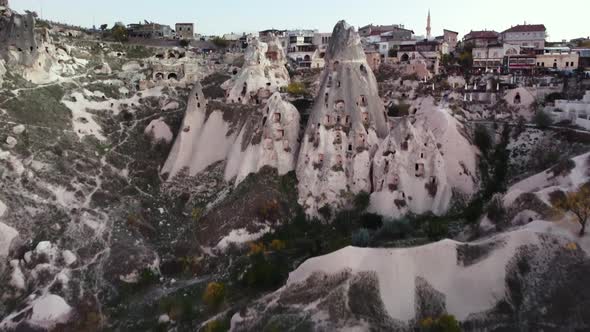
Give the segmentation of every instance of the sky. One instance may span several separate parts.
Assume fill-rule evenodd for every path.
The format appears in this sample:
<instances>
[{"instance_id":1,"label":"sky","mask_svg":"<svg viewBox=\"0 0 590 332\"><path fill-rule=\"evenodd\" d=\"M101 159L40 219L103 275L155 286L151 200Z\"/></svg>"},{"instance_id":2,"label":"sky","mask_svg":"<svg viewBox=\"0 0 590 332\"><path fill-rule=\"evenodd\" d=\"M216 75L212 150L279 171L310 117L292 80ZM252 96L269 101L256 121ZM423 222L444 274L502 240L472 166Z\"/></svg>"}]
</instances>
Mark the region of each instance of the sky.
<instances>
[{"instance_id":1,"label":"sky","mask_svg":"<svg viewBox=\"0 0 590 332\"><path fill-rule=\"evenodd\" d=\"M337 21L344 19L350 24L357 27L369 24L403 24L418 35L425 35L427 12L431 10L433 35L441 35L443 29L458 31L461 36L472 30L495 30L500 32L516 24L546 24L550 42L590 36L590 27L587 16L590 11L590 0L571 0L562 4L550 5L544 0L502 0L488 1L466 0L396 0L299 0L295 1L243 0L98 0L9 0L11 7L17 11L34 10L46 19L88 27L121 21L127 24L147 20L170 25L173 29L176 22L195 22L197 33L205 35L218 35L226 33L254 32L270 28L285 29L316 29L322 32L330 32Z\"/></svg>"}]
</instances>

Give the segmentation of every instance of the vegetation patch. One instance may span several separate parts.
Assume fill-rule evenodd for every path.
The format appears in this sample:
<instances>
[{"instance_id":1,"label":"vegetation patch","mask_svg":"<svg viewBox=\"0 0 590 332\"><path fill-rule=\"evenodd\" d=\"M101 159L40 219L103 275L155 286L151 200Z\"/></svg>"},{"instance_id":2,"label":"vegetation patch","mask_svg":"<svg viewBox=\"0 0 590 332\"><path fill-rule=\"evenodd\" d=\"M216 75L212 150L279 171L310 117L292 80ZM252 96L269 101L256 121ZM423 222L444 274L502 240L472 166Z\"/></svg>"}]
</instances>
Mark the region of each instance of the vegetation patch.
<instances>
[{"instance_id":1,"label":"vegetation patch","mask_svg":"<svg viewBox=\"0 0 590 332\"><path fill-rule=\"evenodd\" d=\"M2 108L6 109L9 115L17 122L25 124L58 129L70 129L72 116L71 112L61 101L65 93L64 87L57 85L53 85L34 89L29 89L21 90L18 96L5 102Z\"/></svg>"}]
</instances>

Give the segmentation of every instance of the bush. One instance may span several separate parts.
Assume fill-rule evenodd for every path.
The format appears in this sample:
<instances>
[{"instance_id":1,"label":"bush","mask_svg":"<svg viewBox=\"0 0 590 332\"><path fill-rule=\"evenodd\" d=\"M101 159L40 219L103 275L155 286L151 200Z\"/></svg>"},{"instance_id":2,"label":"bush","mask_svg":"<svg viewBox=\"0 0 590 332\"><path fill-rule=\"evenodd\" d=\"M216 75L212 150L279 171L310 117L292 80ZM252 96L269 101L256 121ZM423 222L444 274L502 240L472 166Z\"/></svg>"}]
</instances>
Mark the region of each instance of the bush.
<instances>
[{"instance_id":1,"label":"bush","mask_svg":"<svg viewBox=\"0 0 590 332\"><path fill-rule=\"evenodd\" d=\"M461 330L459 323L453 315L447 315L443 315L435 319L431 317L427 317L420 322L420 331L437 332L460 332Z\"/></svg>"},{"instance_id":2,"label":"bush","mask_svg":"<svg viewBox=\"0 0 590 332\"><path fill-rule=\"evenodd\" d=\"M370 203L370 194L364 191L355 196L354 201L354 205L356 210L361 212L365 211L368 207Z\"/></svg>"},{"instance_id":3,"label":"bush","mask_svg":"<svg viewBox=\"0 0 590 332\"><path fill-rule=\"evenodd\" d=\"M381 216L373 213L365 213L367 214L363 214L360 218L360 224L361 224L363 228L375 230L381 228L383 224L383 221Z\"/></svg>"},{"instance_id":4,"label":"bush","mask_svg":"<svg viewBox=\"0 0 590 332\"><path fill-rule=\"evenodd\" d=\"M487 215L489 219L496 223L502 222L506 214L506 211L503 204L502 199L498 196L494 196L490 201L486 207Z\"/></svg>"},{"instance_id":5,"label":"bush","mask_svg":"<svg viewBox=\"0 0 590 332\"><path fill-rule=\"evenodd\" d=\"M409 115L410 104L400 103L398 104L392 104L388 109L388 116L397 117L405 116Z\"/></svg>"},{"instance_id":6,"label":"bush","mask_svg":"<svg viewBox=\"0 0 590 332\"><path fill-rule=\"evenodd\" d=\"M488 131L485 126L481 125L477 125L474 132L474 142L475 144L480 150L486 156L492 147L492 143L493 145L492 139Z\"/></svg>"},{"instance_id":7,"label":"bush","mask_svg":"<svg viewBox=\"0 0 590 332\"><path fill-rule=\"evenodd\" d=\"M116 25L112 30L111 32L113 37L115 41L120 42L124 42L128 41L128 33L127 29L123 26L119 25Z\"/></svg>"},{"instance_id":8,"label":"bush","mask_svg":"<svg viewBox=\"0 0 590 332\"><path fill-rule=\"evenodd\" d=\"M203 331L208 332L224 332L229 330L231 326L230 325L228 321L220 320L215 320L207 323Z\"/></svg>"},{"instance_id":9,"label":"bush","mask_svg":"<svg viewBox=\"0 0 590 332\"><path fill-rule=\"evenodd\" d=\"M534 123L540 128L542 129L546 129L547 128L553 124L553 121L550 115L543 111L538 111L535 115L533 119Z\"/></svg>"},{"instance_id":10,"label":"bush","mask_svg":"<svg viewBox=\"0 0 590 332\"><path fill-rule=\"evenodd\" d=\"M425 232L427 236L430 240L437 241L441 240L448 237L449 231L448 224L442 220L431 220L426 221L425 228Z\"/></svg>"},{"instance_id":11,"label":"bush","mask_svg":"<svg viewBox=\"0 0 590 332\"><path fill-rule=\"evenodd\" d=\"M318 208L318 212L320 215L326 221L330 221L330 220L332 216L332 211L330 205L327 204L325 205L319 209Z\"/></svg>"},{"instance_id":12,"label":"bush","mask_svg":"<svg viewBox=\"0 0 590 332\"><path fill-rule=\"evenodd\" d=\"M180 46L182 47L186 47L190 45L190 41L185 39L181 40L180 41Z\"/></svg>"},{"instance_id":13,"label":"bush","mask_svg":"<svg viewBox=\"0 0 590 332\"><path fill-rule=\"evenodd\" d=\"M223 303L225 296L225 287L223 283L212 282L207 285L202 299L204 303L212 309L216 309Z\"/></svg>"},{"instance_id":14,"label":"bush","mask_svg":"<svg viewBox=\"0 0 590 332\"><path fill-rule=\"evenodd\" d=\"M216 37L211 40L211 41L214 45L220 48L227 48L229 45L229 41L223 38L219 37Z\"/></svg>"},{"instance_id":15,"label":"bush","mask_svg":"<svg viewBox=\"0 0 590 332\"><path fill-rule=\"evenodd\" d=\"M367 247L370 241L370 235L368 230L364 228L361 228L352 234L352 245L358 247Z\"/></svg>"},{"instance_id":16,"label":"bush","mask_svg":"<svg viewBox=\"0 0 590 332\"><path fill-rule=\"evenodd\" d=\"M302 96L307 94L307 92L304 84L299 82L293 82L288 85L287 90L288 93L295 96Z\"/></svg>"},{"instance_id":17,"label":"bush","mask_svg":"<svg viewBox=\"0 0 590 332\"><path fill-rule=\"evenodd\" d=\"M386 220L383 224L379 232L382 236L389 237L396 239L405 238L412 233L413 230L409 220L404 218L405 219L393 220Z\"/></svg>"}]
</instances>

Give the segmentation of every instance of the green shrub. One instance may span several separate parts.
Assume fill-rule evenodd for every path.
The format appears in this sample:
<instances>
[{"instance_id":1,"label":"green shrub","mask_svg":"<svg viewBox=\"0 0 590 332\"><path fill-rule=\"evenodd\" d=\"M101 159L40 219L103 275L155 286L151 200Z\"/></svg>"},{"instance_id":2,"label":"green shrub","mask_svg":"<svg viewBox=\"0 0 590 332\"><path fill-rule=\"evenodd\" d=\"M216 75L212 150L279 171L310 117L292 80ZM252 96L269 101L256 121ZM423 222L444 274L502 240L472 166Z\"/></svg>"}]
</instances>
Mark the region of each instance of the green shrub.
<instances>
[{"instance_id":1,"label":"green shrub","mask_svg":"<svg viewBox=\"0 0 590 332\"><path fill-rule=\"evenodd\" d=\"M363 228L375 230L381 228L383 224L383 221L381 216L377 214L371 213L366 213L360 216L360 223Z\"/></svg>"},{"instance_id":2,"label":"green shrub","mask_svg":"<svg viewBox=\"0 0 590 332\"><path fill-rule=\"evenodd\" d=\"M542 129L546 129L547 128L553 124L553 121L550 115L543 111L538 111L535 115L533 119L534 123L540 128Z\"/></svg>"},{"instance_id":3,"label":"green shrub","mask_svg":"<svg viewBox=\"0 0 590 332\"><path fill-rule=\"evenodd\" d=\"M207 285L202 299L204 303L212 309L216 309L223 303L225 296L225 284L216 282L212 282Z\"/></svg>"},{"instance_id":4,"label":"green shrub","mask_svg":"<svg viewBox=\"0 0 590 332\"><path fill-rule=\"evenodd\" d=\"M403 218L398 220L388 220L384 221L382 226L379 232L382 236L389 237L396 239L404 238L411 234L413 230L411 223L408 219Z\"/></svg>"},{"instance_id":5,"label":"green shrub","mask_svg":"<svg viewBox=\"0 0 590 332\"><path fill-rule=\"evenodd\" d=\"M474 141L475 145L479 148L481 152L485 155L489 152L493 145L492 138L485 126L481 125L477 125L474 132Z\"/></svg>"},{"instance_id":6,"label":"green shrub","mask_svg":"<svg viewBox=\"0 0 590 332\"><path fill-rule=\"evenodd\" d=\"M361 212L365 211L368 207L370 203L370 194L366 192L363 191L356 195L354 199L354 206L357 211Z\"/></svg>"},{"instance_id":7,"label":"green shrub","mask_svg":"<svg viewBox=\"0 0 590 332\"><path fill-rule=\"evenodd\" d=\"M504 207L502 200L499 196L494 196L490 201L486 207L486 210L488 218L492 221L496 223L502 222L506 214L506 210Z\"/></svg>"},{"instance_id":8,"label":"green shrub","mask_svg":"<svg viewBox=\"0 0 590 332\"><path fill-rule=\"evenodd\" d=\"M392 104L388 109L388 116L396 117L400 117L409 115L410 104L400 103L398 104Z\"/></svg>"},{"instance_id":9,"label":"green shrub","mask_svg":"<svg viewBox=\"0 0 590 332\"><path fill-rule=\"evenodd\" d=\"M330 221L330 220L332 216L332 211L330 205L327 204L325 205L319 209L318 208L318 212L320 215L326 221Z\"/></svg>"},{"instance_id":10,"label":"green shrub","mask_svg":"<svg viewBox=\"0 0 590 332\"><path fill-rule=\"evenodd\" d=\"M352 234L352 245L358 247L367 247L370 241L370 234L368 230L364 228L361 228Z\"/></svg>"},{"instance_id":11,"label":"green shrub","mask_svg":"<svg viewBox=\"0 0 590 332\"><path fill-rule=\"evenodd\" d=\"M307 94L307 92L304 84L299 82L293 82L288 85L287 90L288 93L295 96L302 96Z\"/></svg>"}]
</instances>

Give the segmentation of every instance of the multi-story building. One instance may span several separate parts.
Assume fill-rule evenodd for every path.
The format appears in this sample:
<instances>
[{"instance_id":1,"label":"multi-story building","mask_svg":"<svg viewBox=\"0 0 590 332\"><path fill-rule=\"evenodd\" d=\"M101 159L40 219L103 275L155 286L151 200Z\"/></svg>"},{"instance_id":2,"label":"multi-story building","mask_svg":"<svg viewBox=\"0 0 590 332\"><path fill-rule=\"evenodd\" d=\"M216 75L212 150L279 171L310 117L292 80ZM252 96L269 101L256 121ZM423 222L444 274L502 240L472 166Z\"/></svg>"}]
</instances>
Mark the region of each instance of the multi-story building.
<instances>
[{"instance_id":1,"label":"multi-story building","mask_svg":"<svg viewBox=\"0 0 590 332\"><path fill-rule=\"evenodd\" d=\"M322 59L324 57L329 44L331 40L332 33L314 33L313 39L312 40L312 44L315 46L319 53L319 55Z\"/></svg>"},{"instance_id":2,"label":"multi-story building","mask_svg":"<svg viewBox=\"0 0 590 332\"><path fill-rule=\"evenodd\" d=\"M443 31L443 40L448 44L449 50L450 52L454 52L458 42L458 32L453 31L445 29Z\"/></svg>"},{"instance_id":3,"label":"multi-story building","mask_svg":"<svg viewBox=\"0 0 590 332\"><path fill-rule=\"evenodd\" d=\"M317 48L314 44L314 35L318 32L315 30L290 30L286 32L288 45L287 43L286 51L289 58L296 63L299 67L308 68L312 67L312 59Z\"/></svg>"},{"instance_id":4,"label":"multi-story building","mask_svg":"<svg viewBox=\"0 0 590 332\"><path fill-rule=\"evenodd\" d=\"M578 67L583 70L588 71L590 71L590 48L576 48L572 50L578 53L579 57L579 63Z\"/></svg>"},{"instance_id":5,"label":"multi-story building","mask_svg":"<svg viewBox=\"0 0 590 332\"><path fill-rule=\"evenodd\" d=\"M546 27L542 24L536 24L532 25L528 24L512 26L511 28L506 30L501 33L501 40L505 43L522 46L520 48L533 50L537 54L543 54L545 46L546 32Z\"/></svg>"},{"instance_id":6,"label":"multi-story building","mask_svg":"<svg viewBox=\"0 0 590 332\"><path fill-rule=\"evenodd\" d=\"M504 56L520 55L520 46L507 44L490 44L485 47L477 47L472 50L473 62L473 67L477 69L485 69L486 71L490 70L494 72L500 72L504 63Z\"/></svg>"},{"instance_id":7,"label":"multi-story building","mask_svg":"<svg viewBox=\"0 0 590 332\"><path fill-rule=\"evenodd\" d=\"M448 46L445 41L433 40L421 40L423 41L404 42L399 46L398 55L398 60L402 63L413 63L417 61L425 63L428 69L432 69L436 75L438 72L438 67L441 55L448 53Z\"/></svg>"},{"instance_id":8,"label":"multi-story building","mask_svg":"<svg viewBox=\"0 0 590 332\"><path fill-rule=\"evenodd\" d=\"M194 37L195 32L194 25L193 23L176 23L175 27L176 31L176 34L177 38L182 39L193 39Z\"/></svg>"},{"instance_id":9,"label":"multi-story building","mask_svg":"<svg viewBox=\"0 0 590 332\"><path fill-rule=\"evenodd\" d=\"M516 55L507 55L504 59L504 64L508 69L511 73L524 74L528 74L534 72L536 65L536 55L532 54L520 54Z\"/></svg>"},{"instance_id":10,"label":"multi-story building","mask_svg":"<svg viewBox=\"0 0 590 332\"><path fill-rule=\"evenodd\" d=\"M500 35L497 31L491 31L484 30L480 31L471 31L463 37L463 45L469 45L473 47L486 47L489 45L494 45L498 43Z\"/></svg>"},{"instance_id":11,"label":"multi-story building","mask_svg":"<svg viewBox=\"0 0 590 332\"><path fill-rule=\"evenodd\" d=\"M413 32L410 30L405 29L404 25L399 24L385 25L377 25L369 24L369 25L359 28L359 35L362 37L367 37L371 35L379 35L385 32L395 31L401 37L406 35L410 32L410 39Z\"/></svg>"},{"instance_id":12,"label":"multi-story building","mask_svg":"<svg viewBox=\"0 0 590 332\"><path fill-rule=\"evenodd\" d=\"M280 39L286 36L286 30L270 29L267 30L259 31L259 38L262 42L266 42L272 38L274 37L278 37Z\"/></svg>"},{"instance_id":13,"label":"multi-story building","mask_svg":"<svg viewBox=\"0 0 590 332\"><path fill-rule=\"evenodd\" d=\"M568 47L545 47L543 54L538 54L536 58L536 66L540 68L550 68L554 70L563 71L572 71L578 68L579 64L579 60L580 56L578 52L573 51Z\"/></svg>"},{"instance_id":14,"label":"multi-story building","mask_svg":"<svg viewBox=\"0 0 590 332\"><path fill-rule=\"evenodd\" d=\"M136 38L146 38L150 39L163 38L172 38L172 29L167 25L163 25L156 23L145 21L145 23L131 24L127 26L129 37Z\"/></svg>"}]
</instances>

